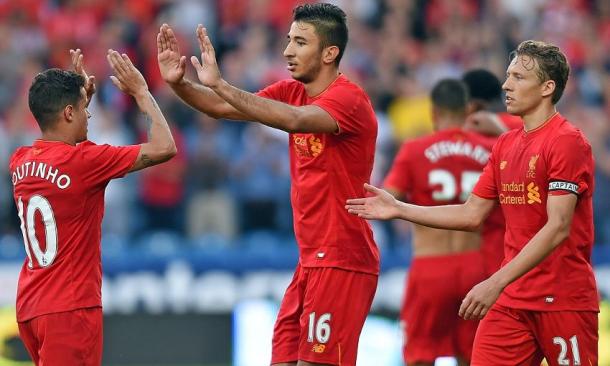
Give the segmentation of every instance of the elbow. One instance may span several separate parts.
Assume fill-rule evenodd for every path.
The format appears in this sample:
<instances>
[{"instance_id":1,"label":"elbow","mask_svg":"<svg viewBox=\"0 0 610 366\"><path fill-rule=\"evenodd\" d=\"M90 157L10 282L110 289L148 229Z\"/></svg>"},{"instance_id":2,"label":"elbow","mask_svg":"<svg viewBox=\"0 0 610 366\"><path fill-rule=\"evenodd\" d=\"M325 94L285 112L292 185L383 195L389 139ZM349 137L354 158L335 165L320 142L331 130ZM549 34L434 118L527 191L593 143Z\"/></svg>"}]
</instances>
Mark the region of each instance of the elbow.
<instances>
[{"instance_id":1,"label":"elbow","mask_svg":"<svg viewBox=\"0 0 610 366\"><path fill-rule=\"evenodd\" d=\"M306 128L303 127L307 125L307 116L303 113L299 111L293 111L295 112L290 114L284 124L284 130L289 133L294 133L307 132Z\"/></svg>"},{"instance_id":2,"label":"elbow","mask_svg":"<svg viewBox=\"0 0 610 366\"><path fill-rule=\"evenodd\" d=\"M473 232L481 230L486 219L482 216L476 215L470 215L469 219L467 221L466 226L464 229L465 231L469 231Z\"/></svg>"},{"instance_id":3,"label":"elbow","mask_svg":"<svg viewBox=\"0 0 610 366\"><path fill-rule=\"evenodd\" d=\"M173 140L168 144L167 145L160 149L159 154L161 162L163 162L167 161L176 156L178 151L176 146Z\"/></svg>"}]
</instances>

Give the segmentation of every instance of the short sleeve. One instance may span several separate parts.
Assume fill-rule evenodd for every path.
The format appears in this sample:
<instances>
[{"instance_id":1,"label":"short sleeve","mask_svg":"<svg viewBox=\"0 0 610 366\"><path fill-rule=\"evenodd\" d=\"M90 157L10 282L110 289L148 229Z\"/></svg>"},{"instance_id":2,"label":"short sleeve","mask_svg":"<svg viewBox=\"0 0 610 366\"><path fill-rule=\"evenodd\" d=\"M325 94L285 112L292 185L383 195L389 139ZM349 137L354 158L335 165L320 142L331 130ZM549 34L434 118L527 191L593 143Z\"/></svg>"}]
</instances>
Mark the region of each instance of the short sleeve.
<instances>
[{"instance_id":1,"label":"short sleeve","mask_svg":"<svg viewBox=\"0 0 610 366\"><path fill-rule=\"evenodd\" d=\"M87 141L80 144L79 146L84 164L83 178L86 183L93 185L105 185L112 179L123 177L131 168L136 160L140 150L140 145L134 145L117 147L105 144L103 145L97 145L91 142Z\"/></svg>"},{"instance_id":2,"label":"short sleeve","mask_svg":"<svg viewBox=\"0 0 610 366\"><path fill-rule=\"evenodd\" d=\"M490 155L489 159L472 192L474 194L482 198L489 199L496 199L498 195L496 180L496 157L499 150L500 140L494 146Z\"/></svg>"},{"instance_id":3,"label":"short sleeve","mask_svg":"<svg viewBox=\"0 0 610 366\"><path fill-rule=\"evenodd\" d=\"M384 187L390 189L395 190L406 196L410 185L411 178L410 173L413 167L409 167L409 143L404 143L395 158L391 168L386 177L383 184Z\"/></svg>"},{"instance_id":4,"label":"short sleeve","mask_svg":"<svg viewBox=\"0 0 610 366\"><path fill-rule=\"evenodd\" d=\"M288 98L286 92L289 82L286 80L282 80L268 86L261 90L255 93L258 96L265 98L283 102L286 103Z\"/></svg>"},{"instance_id":5,"label":"short sleeve","mask_svg":"<svg viewBox=\"0 0 610 366\"><path fill-rule=\"evenodd\" d=\"M330 89L319 98L315 100L312 104L322 108L336 121L339 127L339 134L346 133L357 133L367 129L367 124L374 115L370 104L363 91L355 87L343 86L337 86Z\"/></svg>"},{"instance_id":6,"label":"short sleeve","mask_svg":"<svg viewBox=\"0 0 610 366\"><path fill-rule=\"evenodd\" d=\"M571 193L579 195L588 190L591 183L593 165L591 147L580 134L571 134L558 137L551 146L548 154L547 167L547 171L549 184L548 191L549 195L561 195Z\"/></svg>"}]
</instances>

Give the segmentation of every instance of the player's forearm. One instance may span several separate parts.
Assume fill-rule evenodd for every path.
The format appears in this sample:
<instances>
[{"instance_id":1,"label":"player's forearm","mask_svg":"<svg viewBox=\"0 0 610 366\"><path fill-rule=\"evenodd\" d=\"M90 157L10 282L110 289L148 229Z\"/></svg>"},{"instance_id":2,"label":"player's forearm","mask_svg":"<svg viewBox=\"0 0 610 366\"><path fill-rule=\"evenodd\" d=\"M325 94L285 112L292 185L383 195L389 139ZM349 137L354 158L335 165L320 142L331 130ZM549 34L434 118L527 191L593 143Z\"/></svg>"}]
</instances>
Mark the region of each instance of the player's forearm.
<instances>
[{"instance_id":1,"label":"player's forearm","mask_svg":"<svg viewBox=\"0 0 610 366\"><path fill-rule=\"evenodd\" d=\"M399 206L395 217L418 224L434 228L452 230L473 231L478 230L483 220L472 214L469 209L464 205L428 206L418 206L398 201Z\"/></svg>"},{"instance_id":2,"label":"player's forearm","mask_svg":"<svg viewBox=\"0 0 610 366\"><path fill-rule=\"evenodd\" d=\"M221 82L212 90L221 98L232 106L237 110L249 116L254 120L271 127L283 130L289 132L298 132L299 118L299 113L298 108L287 104L258 96L235 87L222 79Z\"/></svg>"},{"instance_id":3,"label":"player's forearm","mask_svg":"<svg viewBox=\"0 0 610 366\"><path fill-rule=\"evenodd\" d=\"M166 161L175 156L177 149L168 124L153 96L152 96L148 90L139 94L134 97L141 111L146 115L147 119L150 123L148 135L148 144L153 148L149 157L156 163Z\"/></svg>"},{"instance_id":4,"label":"player's forearm","mask_svg":"<svg viewBox=\"0 0 610 366\"><path fill-rule=\"evenodd\" d=\"M179 98L184 102L193 108L208 115L213 118L219 119L219 118L239 120L248 120L247 116L239 112L224 100L217 95L213 90L202 85L193 82L185 78L179 83L169 84L172 89Z\"/></svg>"},{"instance_id":5,"label":"player's forearm","mask_svg":"<svg viewBox=\"0 0 610 366\"><path fill-rule=\"evenodd\" d=\"M541 262L562 242L568 237L569 233L570 227L559 223L548 222L526 245L515 258L491 276L500 288L504 288L517 279L532 269Z\"/></svg>"}]
</instances>

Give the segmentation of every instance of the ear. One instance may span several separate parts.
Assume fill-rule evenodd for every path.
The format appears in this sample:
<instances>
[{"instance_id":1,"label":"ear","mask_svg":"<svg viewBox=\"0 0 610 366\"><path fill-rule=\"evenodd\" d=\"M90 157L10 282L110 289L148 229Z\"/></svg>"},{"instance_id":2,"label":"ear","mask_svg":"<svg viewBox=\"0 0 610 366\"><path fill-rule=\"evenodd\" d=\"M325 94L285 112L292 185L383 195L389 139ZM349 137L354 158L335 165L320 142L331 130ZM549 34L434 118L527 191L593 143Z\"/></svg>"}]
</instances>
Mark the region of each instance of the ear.
<instances>
[{"instance_id":1,"label":"ear","mask_svg":"<svg viewBox=\"0 0 610 366\"><path fill-rule=\"evenodd\" d=\"M68 105L64 108L63 113L64 119L69 122L72 122L74 117L74 108L72 105Z\"/></svg>"},{"instance_id":2,"label":"ear","mask_svg":"<svg viewBox=\"0 0 610 366\"><path fill-rule=\"evenodd\" d=\"M554 80L548 80L544 82L543 82L541 86L541 90L543 98L544 97L551 97L555 90L556 85Z\"/></svg>"},{"instance_id":3,"label":"ear","mask_svg":"<svg viewBox=\"0 0 610 366\"><path fill-rule=\"evenodd\" d=\"M329 46L324 49L322 53L322 59L325 64L330 64L334 63L339 54L339 48L336 46Z\"/></svg>"}]
</instances>

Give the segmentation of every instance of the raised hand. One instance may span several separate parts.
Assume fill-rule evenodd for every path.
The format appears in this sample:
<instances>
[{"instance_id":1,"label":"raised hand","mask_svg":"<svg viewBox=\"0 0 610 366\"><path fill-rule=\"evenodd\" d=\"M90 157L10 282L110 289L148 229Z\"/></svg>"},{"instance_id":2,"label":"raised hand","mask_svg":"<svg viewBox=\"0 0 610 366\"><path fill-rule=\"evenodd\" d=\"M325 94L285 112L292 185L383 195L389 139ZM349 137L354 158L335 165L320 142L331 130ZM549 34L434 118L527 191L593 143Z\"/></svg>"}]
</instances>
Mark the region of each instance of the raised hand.
<instances>
[{"instance_id":1,"label":"raised hand","mask_svg":"<svg viewBox=\"0 0 610 366\"><path fill-rule=\"evenodd\" d=\"M71 60L74 71L82 76L85 80L85 88L87 96L87 107L91 100L92 95L96 92L95 80L95 76L91 75L88 75L84 69L83 55L81 49L70 49Z\"/></svg>"},{"instance_id":2,"label":"raised hand","mask_svg":"<svg viewBox=\"0 0 610 366\"><path fill-rule=\"evenodd\" d=\"M171 28L167 24L163 24L157 36L158 62L161 75L165 82L172 84L178 83L182 81L185 74L186 60L186 56L181 56L177 40Z\"/></svg>"},{"instance_id":3,"label":"raised hand","mask_svg":"<svg viewBox=\"0 0 610 366\"><path fill-rule=\"evenodd\" d=\"M216 60L215 51L207 34L207 30L200 24L199 24L196 31L198 41L201 52L201 64L196 56L191 56L191 61L197 72L198 78L203 85L212 88L216 87L222 79L220 73Z\"/></svg>"},{"instance_id":4,"label":"raised hand","mask_svg":"<svg viewBox=\"0 0 610 366\"><path fill-rule=\"evenodd\" d=\"M143 76L133 64L126 54L119 54L116 50L108 49L107 59L113 71L114 75L110 76L111 80L120 90L133 96L141 95L148 91L148 86Z\"/></svg>"},{"instance_id":5,"label":"raised hand","mask_svg":"<svg viewBox=\"0 0 610 366\"><path fill-rule=\"evenodd\" d=\"M366 219L372 219L385 220L394 218L398 216L398 201L389 193L381 189L365 183L364 188L367 191L375 195L373 196L364 198L348 199L345 207L348 211L350 213Z\"/></svg>"}]
</instances>

